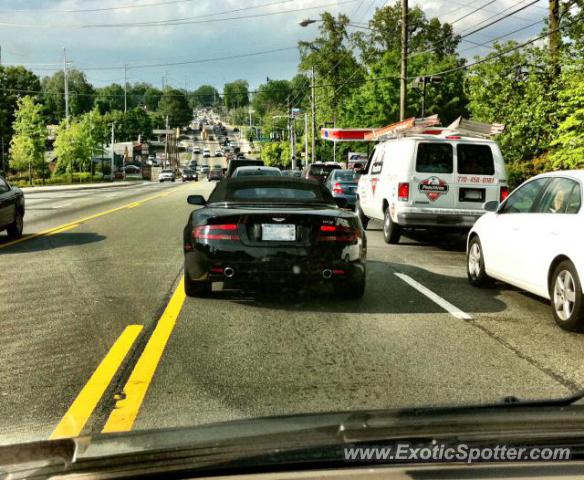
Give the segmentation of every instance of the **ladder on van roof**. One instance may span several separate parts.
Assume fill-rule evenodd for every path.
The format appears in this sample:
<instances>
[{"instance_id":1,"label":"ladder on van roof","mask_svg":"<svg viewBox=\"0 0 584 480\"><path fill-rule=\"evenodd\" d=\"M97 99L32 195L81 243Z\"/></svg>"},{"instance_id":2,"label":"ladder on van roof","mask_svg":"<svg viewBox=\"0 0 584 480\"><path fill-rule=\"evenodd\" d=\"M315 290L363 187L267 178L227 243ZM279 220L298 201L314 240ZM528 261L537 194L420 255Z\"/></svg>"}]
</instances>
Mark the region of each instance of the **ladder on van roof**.
<instances>
[{"instance_id":1,"label":"ladder on van roof","mask_svg":"<svg viewBox=\"0 0 584 480\"><path fill-rule=\"evenodd\" d=\"M419 118L412 117L402 121L383 127L375 129L365 135L365 140L382 141L409 136L424 135L432 135L444 138L459 136L458 137L490 138L504 131L504 124L492 124L468 120L460 117L452 123L446 127L440 127L441 122L437 114L432 116Z\"/></svg>"}]
</instances>

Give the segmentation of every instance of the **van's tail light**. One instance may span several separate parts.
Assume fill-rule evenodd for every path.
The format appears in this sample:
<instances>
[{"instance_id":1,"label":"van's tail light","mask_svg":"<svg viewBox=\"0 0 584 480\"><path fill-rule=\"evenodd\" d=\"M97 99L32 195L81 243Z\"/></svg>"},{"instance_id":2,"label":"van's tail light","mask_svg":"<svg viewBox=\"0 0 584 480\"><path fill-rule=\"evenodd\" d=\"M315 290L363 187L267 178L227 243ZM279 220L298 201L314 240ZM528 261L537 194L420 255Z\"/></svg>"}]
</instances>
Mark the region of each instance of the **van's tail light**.
<instances>
[{"instance_id":1,"label":"van's tail light","mask_svg":"<svg viewBox=\"0 0 584 480\"><path fill-rule=\"evenodd\" d=\"M323 242L352 242L361 236L361 231L357 228L333 225L321 225L318 236L318 241Z\"/></svg>"},{"instance_id":2,"label":"van's tail light","mask_svg":"<svg viewBox=\"0 0 584 480\"><path fill-rule=\"evenodd\" d=\"M409 195L410 187L409 183L399 183L398 188L398 197L399 201L408 201L409 199Z\"/></svg>"},{"instance_id":3,"label":"van's tail light","mask_svg":"<svg viewBox=\"0 0 584 480\"><path fill-rule=\"evenodd\" d=\"M509 190L507 186L501 186L500 189L500 202L503 202L509 195Z\"/></svg>"},{"instance_id":4,"label":"van's tail light","mask_svg":"<svg viewBox=\"0 0 584 480\"><path fill-rule=\"evenodd\" d=\"M193 231L193 238L196 240L216 240L239 241L240 239L238 232L238 224L221 224L219 225L209 225L196 227Z\"/></svg>"},{"instance_id":5,"label":"van's tail light","mask_svg":"<svg viewBox=\"0 0 584 480\"><path fill-rule=\"evenodd\" d=\"M344 193L344 189L342 187L340 183L335 183L333 186L333 193L339 194L343 194Z\"/></svg>"}]
</instances>

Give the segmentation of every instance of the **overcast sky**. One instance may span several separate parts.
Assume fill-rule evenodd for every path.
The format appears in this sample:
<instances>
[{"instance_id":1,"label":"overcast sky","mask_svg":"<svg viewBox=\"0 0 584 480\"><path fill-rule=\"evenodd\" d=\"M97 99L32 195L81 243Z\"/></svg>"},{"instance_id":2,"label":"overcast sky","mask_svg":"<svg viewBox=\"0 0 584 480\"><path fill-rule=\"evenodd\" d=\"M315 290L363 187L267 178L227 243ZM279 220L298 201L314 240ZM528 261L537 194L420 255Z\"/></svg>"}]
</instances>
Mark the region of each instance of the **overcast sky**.
<instances>
[{"instance_id":1,"label":"overcast sky","mask_svg":"<svg viewBox=\"0 0 584 480\"><path fill-rule=\"evenodd\" d=\"M297 21L309 17L315 18L324 10L347 13L354 23L367 23L376 8L388 3L381 0L203 0L0 0L0 40L3 64L22 64L44 76L61 67L64 46L74 67L86 71L89 80L97 87L114 82L123 83L124 75L123 65L128 64L128 82L145 81L161 86L163 76L167 75L168 83L176 87L193 89L208 82L221 90L224 83L240 78L248 79L252 88L265 81L266 76L275 79L291 78L297 71L298 51L294 48L299 40L311 40L317 33L317 25L300 28ZM485 8L455 23L455 31L464 33L489 22L503 15L529 4L532 0L428 0L410 1L410 5L417 4L431 17L437 16L442 21L452 22L480 7ZM469 37L472 42L481 43L529 25L546 16L546 1L541 0L517 14ZM541 23L504 39L527 40L543 28ZM464 56L470 57L488 52L485 48L474 48L473 43L463 42L460 48ZM235 58L181 65L143 67L147 65L221 58ZM171 21L176 19L183 23L176 25L146 25L153 22ZM255 56L236 58L241 55L290 48ZM124 26L106 27L117 23Z\"/></svg>"}]
</instances>

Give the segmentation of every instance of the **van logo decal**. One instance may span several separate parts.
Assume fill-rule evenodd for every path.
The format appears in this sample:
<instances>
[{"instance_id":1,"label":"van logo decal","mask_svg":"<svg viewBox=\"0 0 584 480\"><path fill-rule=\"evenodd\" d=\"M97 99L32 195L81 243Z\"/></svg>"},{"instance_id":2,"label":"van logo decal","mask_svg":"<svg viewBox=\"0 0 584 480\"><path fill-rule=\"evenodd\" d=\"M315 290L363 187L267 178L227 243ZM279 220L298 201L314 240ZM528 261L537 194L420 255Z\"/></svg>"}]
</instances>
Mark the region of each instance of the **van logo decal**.
<instances>
[{"instance_id":1,"label":"van logo decal","mask_svg":"<svg viewBox=\"0 0 584 480\"><path fill-rule=\"evenodd\" d=\"M432 202L436 200L441 196L449 192L449 187L447 183L443 180L439 179L438 177L433 176L420 182L418 187L420 192L424 193L427 197Z\"/></svg>"}]
</instances>

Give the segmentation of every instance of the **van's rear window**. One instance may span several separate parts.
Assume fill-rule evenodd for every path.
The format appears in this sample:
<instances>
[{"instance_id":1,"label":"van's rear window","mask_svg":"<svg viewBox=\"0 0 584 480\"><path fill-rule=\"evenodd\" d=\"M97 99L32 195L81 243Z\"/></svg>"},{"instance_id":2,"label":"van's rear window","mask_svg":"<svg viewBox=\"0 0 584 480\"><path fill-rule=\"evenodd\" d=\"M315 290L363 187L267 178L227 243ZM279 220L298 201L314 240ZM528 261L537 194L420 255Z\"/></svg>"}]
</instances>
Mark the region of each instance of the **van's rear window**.
<instances>
[{"instance_id":1,"label":"van's rear window","mask_svg":"<svg viewBox=\"0 0 584 480\"><path fill-rule=\"evenodd\" d=\"M491 148L489 145L467 144L458 144L457 147L458 173L462 174L485 175L495 175L494 162Z\"/></svg>"},{"instance_id":2,"label":"van's rear window","mask_svg":"<svg viewBox=\"0 0 584 480\"><path fill-rule=\"evenodd\" d=\"M416 171L423 173L453 173L453 152L452 145L447 143L421 143L418 145Z\"/></svg>"}]
</instances>

